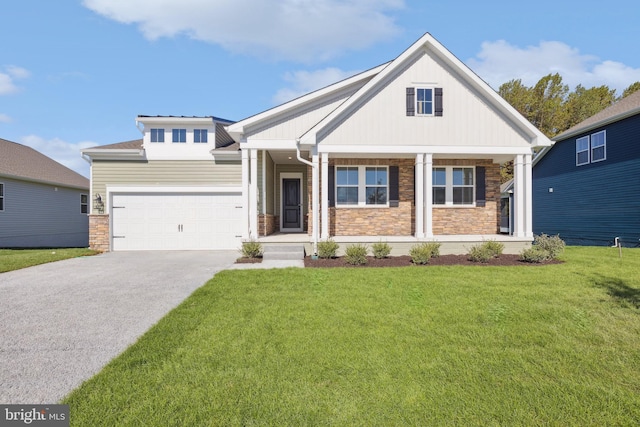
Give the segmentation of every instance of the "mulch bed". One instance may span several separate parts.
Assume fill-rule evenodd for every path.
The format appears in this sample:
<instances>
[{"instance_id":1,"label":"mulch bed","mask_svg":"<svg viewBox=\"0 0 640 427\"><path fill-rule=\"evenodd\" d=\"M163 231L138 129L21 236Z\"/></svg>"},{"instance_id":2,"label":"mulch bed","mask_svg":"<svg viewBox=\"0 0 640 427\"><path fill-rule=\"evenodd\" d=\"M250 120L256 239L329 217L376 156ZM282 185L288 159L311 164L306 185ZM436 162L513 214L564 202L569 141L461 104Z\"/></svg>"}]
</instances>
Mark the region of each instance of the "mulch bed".
<instances>
[{"instance_id":1,"label":"mulch bed","mask_svg":"<svg viewBox=\"0 0 640 427\"><path fill-rule=\"evenodd\" d=\"M447 266L452 265L489 266L536 266L562 263L557 260L552 260L541 263L528 263L520 260L520 255L504 254L500 256L492 259L485 263L474 262L469 260L467 255L443 255L431 259L429 264L419 266ZM348 264L343 257L339 257L331 259L320 259L314 260L309 257L304 258L305 267L319 267L323 268L340 267L352 267L356 268L377 267L403 267L416 265L412 263L411 256L404 256L394 256L383 259L379 259L369 256L367 257L368 261L367 265L356 266Z\"/></svg>"}]
</instances>

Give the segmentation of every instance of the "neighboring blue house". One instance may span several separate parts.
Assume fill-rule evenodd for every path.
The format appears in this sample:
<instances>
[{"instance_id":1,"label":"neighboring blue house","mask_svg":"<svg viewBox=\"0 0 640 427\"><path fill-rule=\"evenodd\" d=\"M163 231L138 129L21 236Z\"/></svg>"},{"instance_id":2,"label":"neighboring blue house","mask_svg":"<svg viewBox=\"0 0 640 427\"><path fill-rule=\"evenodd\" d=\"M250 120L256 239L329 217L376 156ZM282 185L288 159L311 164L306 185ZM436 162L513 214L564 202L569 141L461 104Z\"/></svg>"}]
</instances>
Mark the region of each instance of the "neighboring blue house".
<instances>
[{"instance_id":1,"label":"neighboring blue house","mask_svg":"<svg viewBox=\"0 0 640 427\"><path fill-rule=\"evenodd\" d=\"M88 179L33 149L17 143L0 139L0 248L10 248L45 247L49 248L70 247L88 247L88 214L90 206Z\"/></svg>"},{"instance_id":2,"label":"neighboring blue house","mask_svg":"<svg viewBox=\"0 0 640 427\"><path fill-rule=\"evenodd\" d=\"M533 162L533 230L535 234L560 235L569 245L615 245L617 237L622 246L633 247L640 245L640 90L555 137L555 145L544 149Z\"/></svg>"}]
</instances>

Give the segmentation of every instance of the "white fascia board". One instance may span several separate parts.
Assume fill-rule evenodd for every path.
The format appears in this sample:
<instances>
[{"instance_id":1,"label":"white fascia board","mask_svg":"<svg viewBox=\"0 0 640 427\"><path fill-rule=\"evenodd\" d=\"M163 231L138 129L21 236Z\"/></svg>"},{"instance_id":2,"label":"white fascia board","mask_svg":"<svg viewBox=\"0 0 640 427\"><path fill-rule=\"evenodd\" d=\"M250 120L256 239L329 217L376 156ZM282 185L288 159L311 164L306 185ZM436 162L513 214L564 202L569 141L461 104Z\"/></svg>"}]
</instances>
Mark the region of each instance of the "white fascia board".
<instances>
[{"instance_id":1,"label":"white fascia board","mask_svg":"<svg viewBox=\"0 0 640 427\"><path fill-rule=\"evenodd\" d=\"M82 155L85 155L89 157L93 160L137 160L145 158L145 154L144 149L86 149L81 151Z\"/></svg>"},{"instance_id":2,"label":"white fascia board","mask_svg":"<svg viewBox=\"0 0 640 427\"><path fill-rule=\"evenodd\" d=\"M508 155L531 154L531 147L505 147L483 146L393 146L389 145L385 146L353 145L327 145L319 144L317 147L319 153L327 153L344 154L348 153L367 154L440 154L463 155Z\"/></svg>"},{"instance_id":3,"label":"white fascia board","mask_svg":"<svg viewBox=\"0 0 640 427\"><path fill-rule=\"evenodd\" d=\"M51 181L39 179L25 177L4 173L0 173L0 179L11 179L9 180L28 182L47 185L50 186L59 187L88 192L90 188L90 185L86 187L82 186L78 186L61 183L55 181Z\"/></svg>"},{"instance_id":4,"label":"white fascia board","mask_svg":"<svg viewBox=\"0 0 640 427\"><path fill-rule=\"evenodd\" d=\"M211 125L215 122L212 117L165 117L162 116L158 117L144 117L138 116L135 121L145 124L167 124L200 125Z\"/></svg>"},{"instance_id":5,"label":"white fascia board","mask_svg":"<svg viewBox=\"0 0 640 427\"><path fill-rule=\"evenodd\" d=\"M216 157L217 158L228 160L231 159L241 159L241 151L221 151L217 152L212 150L211 154L215 160Z\"/></svg>"},{"instance_id":6,"label":"white fascia board","mask_svg":"<svg viewBox=\"0 0 640 427\"><path fill-rule=\"evenodd\" d=\"M349 86L361 80L364 80L375 75L385 68L389 63L385 63L372 69L368 70L346 79L335 83L318 90L302 96L293 100L240 121L226 127L227 132L235 139L244 133L245 128L261 121L266 120L272 117L300 107L316 99L320 98Z\"/></svg>"},{"instance_id":7,"label":"white fascia board","mask_svg":"<svg viewBox=\"0 0 640 427\"><path fill-rule=\"evenodd\" d=\"M248 140L250 141L240 143L241 149L263 149L270 150L268 149L279 150L296 150L296 140Z\"/></svg>"}]
</instances>

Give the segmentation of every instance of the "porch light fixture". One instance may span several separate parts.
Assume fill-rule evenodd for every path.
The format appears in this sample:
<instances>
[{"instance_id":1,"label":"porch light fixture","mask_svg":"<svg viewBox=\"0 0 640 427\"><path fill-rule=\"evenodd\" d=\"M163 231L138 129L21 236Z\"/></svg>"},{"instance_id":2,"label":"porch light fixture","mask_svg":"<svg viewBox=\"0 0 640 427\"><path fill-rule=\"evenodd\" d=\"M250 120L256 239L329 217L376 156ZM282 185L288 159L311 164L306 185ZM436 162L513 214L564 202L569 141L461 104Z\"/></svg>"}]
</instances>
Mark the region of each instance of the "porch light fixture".
<instances>
[{"instance_id":1,"label":"porch light fixture","mask_svg":"<svg viewBox=\"0 0 640 427\"><path fill-rule=\"evenodd\" d=\"M104 212L104 204L102 200L101 196L99 193L95 195L94 202L94 208L99 214L103 214Z\"/></svg>"}]
</instances>

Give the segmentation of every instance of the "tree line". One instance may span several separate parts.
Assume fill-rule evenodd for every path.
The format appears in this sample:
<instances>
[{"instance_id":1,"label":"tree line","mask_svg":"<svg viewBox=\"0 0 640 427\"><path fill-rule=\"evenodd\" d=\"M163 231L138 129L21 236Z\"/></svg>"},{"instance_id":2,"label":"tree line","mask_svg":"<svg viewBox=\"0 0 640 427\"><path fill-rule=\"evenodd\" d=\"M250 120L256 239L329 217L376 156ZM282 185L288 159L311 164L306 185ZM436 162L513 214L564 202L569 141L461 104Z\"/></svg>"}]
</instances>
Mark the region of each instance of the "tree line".
<instances>
[{"instance_id":1,"label":"tree line","mask_svg":"<svg viewBox=\"0 0 640 427\"><path fill-rule=\"evenodd\" d=\"M605 85L596 87L586 88L580 84L571 92L568 85L564 84L560 75L556 73L544 76L534 85L530 87L523 84L521 79L515 79L502 84L499 88L498 93L546 136L552 138L597 113L621 99L640 89L640 81L634 83L627 87L620 96L616 96L616 89L611 89ZM513 177L513 162L509 162L501 168L502 181L505 182Z\"/></svg>"}]
</instances>

